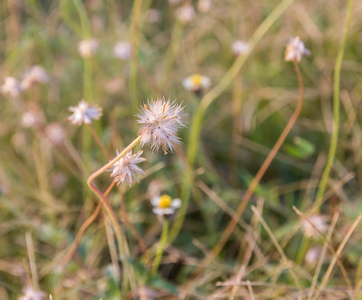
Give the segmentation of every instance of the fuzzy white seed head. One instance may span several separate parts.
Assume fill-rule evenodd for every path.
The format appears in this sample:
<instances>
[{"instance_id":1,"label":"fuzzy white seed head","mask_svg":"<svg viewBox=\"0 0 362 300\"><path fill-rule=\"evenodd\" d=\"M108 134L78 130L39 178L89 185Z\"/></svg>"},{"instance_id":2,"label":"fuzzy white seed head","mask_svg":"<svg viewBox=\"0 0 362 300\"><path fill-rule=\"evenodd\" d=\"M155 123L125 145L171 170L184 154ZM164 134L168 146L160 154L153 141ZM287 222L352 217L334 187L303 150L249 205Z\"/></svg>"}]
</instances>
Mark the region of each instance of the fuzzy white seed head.
<instances>
[{"instance_id":1,"label":"fuzzy white seed head","mask_svg":"<svg viewBox=\"0 0 362 300\"><path fill-rule=\"evenodd\" d=\"M96 54L97 50L98 50L99 44L96 39L89 39L85 40L82 40L78 45L78 51L80 55L84 58L89 58Z\"/></svg>"},{"instance_id":2,"label":"fuzzy white seed head","mask_svg":"<svg viewBox=\"0 0 362 300\"><path fill-rule=\"evenodd\" d=\"M49 76L45 70L40 66L33 66L25 73L24 78L21 83L21 89L23 90L27 90L35 85L49 82Z\"/></svg>"},{"instance_id":3,"label":"fuzzy white seed head","mask_svg":"<svg viewBox=\"0 0 362 300\"><path fill-rule=\"evenodd\" d=\"M143 176L144 172L139 166L138 168L137 164L146 160L144 157L140 157L144 151L140 151L136 154L132 155L132 151L129 151L112 166L113 167L107 171L112 171L111 175L118 184L122 184L130 186L132 185L133 181L140 182L136 176L139 174ZM117 149L117 155L120 153Z\"/></svg>"},{"instance_id":4,"label":"fuzzy white seed head","mask_svg":"<svg viewBox=\"0 0 362 300\"><path fill-rule=\"evenodd\" d=\"M291 37L285 51L285 61L293 61L300 62L303 55L307 55L308 57L311 53L310 50L306 48L303 42L301 41L299 36L293 38L292 39Z\"/></svg>"},{"instance_id":5,"label":"fuzzy white seed head","mask_svg":"<svg viewBox=\"0 0 362 300\"><path fill-rule=\"evenodd\" d=\"M174 213L176 209L180 207L181 205L181 200L177 198L178 199L173 199L168 195L165 194L163 195L151 198L151 203L153 206L153 212L158 215L169 215Z\"/></svg>"},{"instance_id":6,"label":"fuzzy white seed head","mask_svg":"<svg viewBox=\"0 0 362 300\"><path fill-rule=\"evenodd\" d=\"M302 228L305 236L308 237L318 238L319 236L318 232L311 226L310 222L311 223L315 226L315 228L319 230L323 234L327 232L328 228L327 222L328 218L329 217L318 215L314 215L316 216L311 216L309 219L310 223L304 220L303 219Z\"/></svg>"},{"instance_id":7,"label":"fuzzy white seed head","mask_svg":"<svg viewBox=\"0 0 362 300\"><path fill-rule=\"evenodd\" d=\"M233 54L237 56L245 54L248 52L250 47L248 43L244 41L239 40L235 40L232 45L232 50Z\"/></svg>"},{"instance_id":8,"label":"fuzzy white seed head","mask_svg":"<svg viewBox=\"0 0 362 300\"><path fill-rule=\"evenodd\" d=\"M209 77L203 76L199 74L194 74L184 79L182 83L185 89L197 93L202 91L202 90L207 88L210 87L211 83L211 81Z\"/></svg>"},{"instance_id":9,"label":"fuzzy white seed head","mask_svg":"<svg viewBox=\"0 0 362 300\"><path fill-rule=\"evenodd\" d=\"M22 91L21 88L19 81L15 78L11 77L7 77L4 79L4 83L0 88L0 90L2 94L16 98L17 97L21 94Z\"/></svg>"},{"instance_id":10,"label":"fuzzy white seed head","mask_svg":"<svg viewBox=\"0 0 362 300\"><path fill-rule=\"evenodd\" d=\"M121 60L129 60L132 56L132 46L129 42L123 41L119 41L115 46L113 50L115 57Z\"/></svg>"},{"instance_id":11,"label":"fuzzy white seed head","mask_svg":"<svg viewBox=\"0 0 362 300\"><path fill-rule=\"evenodd\" d=\"M169 151L172 152L175 150L175 145L180 144L180 139L177 134L179 129L184 126L183 117L182 113L183 109L182 104L178 105L175 102L167 101L164 98L150 101L147 105L142 106L140 113L136 116L139 118L138 123L142 125L139 134L141 137L141 145L149 144L153 150L156 150L162 146L165 156Z\"/></svg>"},{"instance_id":12,"label":"fuzzy white seed head","mask_svg":"<svg viewBox=\"0 0 362 300\"><path fill-rule=\"evenodd\" d=\"M19 300L41 300L45 299L45 294L43 291L35 290L30 286L28 286L23 289L23 291L24 295L19 298Z\"/></svg>"},{"instance_id":13,"label":"fuzzy white seed head","mask_svg":"<svg viewBox=\"0 0 362 300\"><path fill-rule=\"evenodd\" d=\"M68 118L71 123L77 125L81 125L82 123L89 124L94 120L98 120L102 115L102 108L95 106L89 104L83 100L80 101L77 107L71 107L68 109L74 113Z\"/></svg>"}]
</instances>

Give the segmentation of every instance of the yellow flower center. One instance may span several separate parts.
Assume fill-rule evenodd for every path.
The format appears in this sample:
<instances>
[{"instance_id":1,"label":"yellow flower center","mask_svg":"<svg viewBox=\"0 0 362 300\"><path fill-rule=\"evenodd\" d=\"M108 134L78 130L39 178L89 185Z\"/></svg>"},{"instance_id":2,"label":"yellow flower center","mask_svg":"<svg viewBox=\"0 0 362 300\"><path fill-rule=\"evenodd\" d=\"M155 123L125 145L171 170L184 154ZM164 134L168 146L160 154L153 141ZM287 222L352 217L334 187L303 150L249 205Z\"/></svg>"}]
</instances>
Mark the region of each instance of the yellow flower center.
<instances>
[{"instance_id":1,"label":"yellow flower center","mask_svg":"<svg viewBox=\"0 0 362 300\"><path fill-rule=\"evenodd\" d=\"M159 203L159 207L162 208L170 208L172 200L172 198L168 195L162 195L160 198Z\"/></svg>"},{"instance_id":2,"label":"yellow flower center","mask_svg":"<svg viewBox=\"0 0 362 300\"><path fill-rule=\"evenodd\" d=\"M194 74L193 76L192 74L191 80L192 84L197 87L200 87L201 85L202 80L202 76L198 74Z\"/></svg>"}]
</instances>

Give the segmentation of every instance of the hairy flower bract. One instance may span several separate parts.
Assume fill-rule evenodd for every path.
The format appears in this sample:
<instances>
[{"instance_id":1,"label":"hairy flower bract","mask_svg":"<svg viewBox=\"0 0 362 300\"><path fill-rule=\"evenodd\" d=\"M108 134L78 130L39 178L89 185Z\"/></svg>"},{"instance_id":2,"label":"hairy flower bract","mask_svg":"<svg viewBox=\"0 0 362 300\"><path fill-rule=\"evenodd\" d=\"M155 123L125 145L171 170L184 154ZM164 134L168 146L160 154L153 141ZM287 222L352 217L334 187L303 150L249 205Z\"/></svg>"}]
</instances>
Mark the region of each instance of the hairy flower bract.
<instances>
[{"instance_id":1,"label":"hairy flower bract","mask_svg":"<svg viewBox=\"0 0 362 300\"><path fill-rule=\"evenodd\" d=\"M144 172L139 166L138 168L137 164L146 160L144 157L140 157L144 151L140 151L136 154L132 155L132 151L129 151L121 158L115 163L109 171L113 171L110 176L115 178L114 180L119 184L123 183L127 186L131 186L134 180L137 182L139 182L138 178L135 176L139 174L143 176ZM121 153L117 149L117 155Z\"/></svg>"}]
</instances>

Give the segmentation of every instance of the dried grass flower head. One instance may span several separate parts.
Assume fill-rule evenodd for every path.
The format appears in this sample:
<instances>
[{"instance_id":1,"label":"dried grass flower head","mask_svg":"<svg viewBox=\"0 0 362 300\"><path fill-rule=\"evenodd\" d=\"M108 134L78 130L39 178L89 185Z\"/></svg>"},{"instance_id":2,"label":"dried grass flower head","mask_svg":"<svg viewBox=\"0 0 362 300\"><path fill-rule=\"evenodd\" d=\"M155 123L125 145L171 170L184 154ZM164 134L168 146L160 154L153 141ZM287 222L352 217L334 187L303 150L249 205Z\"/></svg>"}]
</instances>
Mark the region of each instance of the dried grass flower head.
<instances>
[{"instance_id":1,"label":"dried grass flower head","mask_svg":"<svg viewBox=\"0 0 362 300\"><path fill-rule=\"evenodd\" d=\"M196 93L200 93L202 90L207 88L211 85L211 81L210 78L207 77L199 74L194 74L184 79L182 83L185 89Z\"/></svg>"},{"instance_id":2,"label":"dried grass flower head","mask_svg":"<svg viewBox=\"0 0 362 300\"><path fill-rule=\"evenodd\" d=\"M132 47L130 43L126 41L119 41L115 46L113 50L115 57L121 60L129 60L132 56Z\"/></svg>"},{"instance_id":3,"label":"dried grass flower head","mask_svg":"<svg viewBox=\"0 0 362 300\"><path fill-rule=\"evenodd\" d=\"M295 36L297 37L290 38L288 45L286 46L285 55L285 61L293 61L300 62L303 55L307 55L308 57L311 53L310 50L306 48L303 42L301 41L299 36Z\"/></svg>"},{"instance_id":4,"label":"dried grass flower head","mask_svg":"<svg viewBox=\"0 0 362 300\"><path fill-rule=\"evenodd\" d=\"M175 145L180 144L180 139L177 134L180 128L184 126L183 117L183 109L182 104L177 104L168 100L166 102L165 97L161 99L153 100L149 101L147 105L142 105L140 113L136 116L139 118L138 123L142 125L139 134L141 137L141 145L149 144L153 150L157 150L160 147L162 147L165 155L170 151L171 152L175 150Z\"/></svg>"},{"instance_id":5,"label":"dried grass flower head","mask_svg":"<svg viewBox=\"0 0 362 300\"><path fill-rule=\"evenodd\" d=\"M140 151L136 154L132 155L132 151L129 151L112 166L108 171L112 171L111 175L118 184L122 183L127 186L131 186L134 181L139 182L139 181L136 175L143 175L144 171L139 167L138 168L137 164L146 160L144 157L140 157L144 151ZM117 149L117 155L121 153Z\"/></svg>"},{"instance_id":6,"label":"dried grass flower head","mask_svg":"<svg viewBox=\"0 0 362 300\"><path fill-rule=\"evenodd\" d=\"M241 40L235 40L232 44L232 50L233 54L237 56L245 54L249 51L250 48L249 43Z\"/></svg>"},{"instance_id":7,"label":"dried grass flower head","mask_svg":"<svg viewBox=\"0 0 362 300\"><path fill-rule=\"evenodd\" d=\"M305 236L308 237L318 238L319 234L313 227L310 223L312 223L316 229L320 231L323 234L327 232L328 228L327 222L328 218L327 216L326 216L317 215L309 217L310 224L307 220L303 220L302 227Z\"/></svg>"},{"instance_id":8,"label":"dried grass flower head","mask_svg":"<svg viewBox=\"0 0 362 300\"><path fill-rule=\"evenodd\" d=\"M23 90L27 90L36 85L49 82L49 76L47 72L45 71L43 67L39 66L33 66L25 73L24 78L21 83L21 89Z\"/></svg>"},{"instance_id":9,"label":"dried grass flower head","mask_svg":"<svg viewBox=\"0 0 362 300\"><path fill-rule=\"evenodd\" d=\"M35 290L30 286L28 286L23 289L23 294L25 294L18 299L19 300L41 300L45 299L45 294L43 291Z\"/></svg>"},{"instance_id":10,"label":"dried grass flower head","mask_svg":"<svg viewBox=\"0 0 362 300\"><path fill-rule=\"evenodd\" d=\"M19 82L16 78L12 77L7 77L4 79L4 83L0 88L1 93L8 96L14 97L14 98L19 96L21 93L22 92L20 83Z\"/></svg>"},{"instance_id":11,"label":"dried grass flower head","mask_svg":"<svg viewBox=\"0 0 362 300\"><path fill-rule=\"evenodd\" d=\"M81 125L82 123L89 124L94 120L98 120L102 115L102 108L95 106L89 104L83 100L80 101L77 107L71 107L68 109L74 113L68 118L71 123L77 125Z\"/></svg>"},{"instance_id":12,"label":"dried grass flower head","mask_svg":"<svg viewBox=\"0 0 362 300\"><path fill-rule=\"evenodd\" d=\"M84 58L89 58L96 54L97 50L98 50L99 44L96 39L86 39L88 40L83 40L79 42L78 47L78 51L80 55Z\"/></svg>"},{"instance_id":13,"label":"dried grass flower head","mask_svg":"<svg viewBox=\"0 0 362 300\"><path fill-rule=\"evenodd\" d=\"M181 200L177 198L176 199L172 199L169 195L163 194L163 195L151 198L151 203L153 206L153 212L158 215L169 215L174 213L176 209L180 207L181 205Z\"/></svg>"}]
</instances>

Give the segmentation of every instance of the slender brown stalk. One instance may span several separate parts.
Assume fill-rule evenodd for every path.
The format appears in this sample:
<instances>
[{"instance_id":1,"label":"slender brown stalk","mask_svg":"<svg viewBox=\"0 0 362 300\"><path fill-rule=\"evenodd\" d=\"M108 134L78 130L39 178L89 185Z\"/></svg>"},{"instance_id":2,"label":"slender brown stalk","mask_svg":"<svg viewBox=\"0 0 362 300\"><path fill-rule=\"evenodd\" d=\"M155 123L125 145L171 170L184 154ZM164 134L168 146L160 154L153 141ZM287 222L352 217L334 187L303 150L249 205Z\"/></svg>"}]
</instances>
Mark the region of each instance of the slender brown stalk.
<instances>
[{"instance_id":1,"label":"slender brown stalk","mask_svg":"<svg viewBox=\"0 0 362 300\"><path fill-rule=\"evenodd\" d=\"M82 238L85 231L88 227L97 217L99 213L102 206L102 202L99 202L96 208L96 209L90 217L84 222L80 228L72 245L66 256L64 258L60 264L62 268L71 260L75 253L80 243ZM104 195L106 197L114 186L115 185L115 181L112 182L112 183L105 192Z\"/></svg>"},{"instance_id":2,"label":"slender brown stalk","mask_svg":"<svg viewBox=\"0 0 362 300\"><path fill-rule=\"evenodd\" d=\"M130 221L128 217L127 211L126 207L124 203L124 199L122 191L119 188L118 191L121 201L120 200L121 204L123 219L125 223L130 230L137 241L142 251L146 256L147 260L148 259L150 258L148 252L147 253L147 248L143 240L139 234L138 232ZM107 159L108 161L110 158L110 156L107 150L97 134L93 128L90 124L87 124L89 129L90 129L92 135L97 143L100 147L102 149L103 153Z\"/></svg>"},{"instance_id":3,"label":"slender brown stalk","mask_svg":"<svg viewBox=\"0 0 362 300\"><path fill-rule=\"evenodd\" d=\"M297 120L302 108L304 95L303 82L302 76L297 62L294 62L295 71L298 79L299 91L299 96L296 108L280 136L260 168L251 183L236 211L234 218L232 218L225 230L223 234L212 251L212 253L203 260L193 274L194 276L198 276L204 269L218 254L223 248L234 229L239 219L243 213L255 189L258 185L263 176L278 152L280 148L284 142L287 136Z\"/></svg>"}]
</instances>

